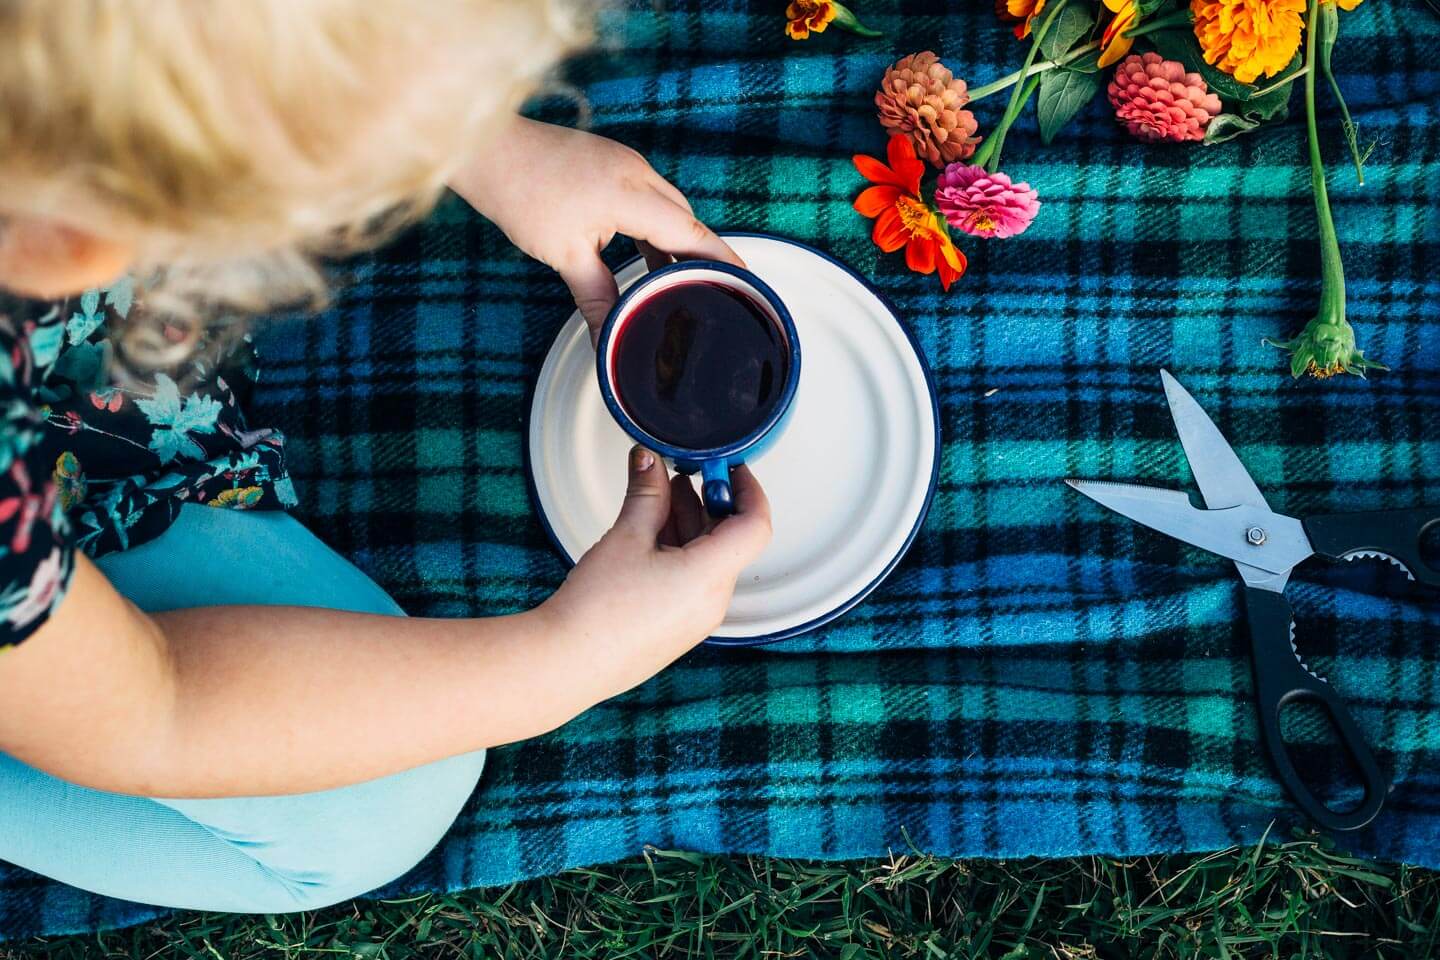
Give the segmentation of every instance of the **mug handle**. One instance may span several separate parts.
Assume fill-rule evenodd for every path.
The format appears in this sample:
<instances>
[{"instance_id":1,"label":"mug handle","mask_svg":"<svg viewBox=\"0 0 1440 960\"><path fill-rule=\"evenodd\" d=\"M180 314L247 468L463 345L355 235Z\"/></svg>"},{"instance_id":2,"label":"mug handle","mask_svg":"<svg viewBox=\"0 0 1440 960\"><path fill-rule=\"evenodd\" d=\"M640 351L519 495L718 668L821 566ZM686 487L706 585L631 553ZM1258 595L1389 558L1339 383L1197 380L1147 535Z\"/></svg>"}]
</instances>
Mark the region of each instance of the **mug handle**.
<instances>
[{"instance_id":1,"label":"mug handle","mask_svg":"<svg viewBox=\"0 0 1440 960\"><path fill-rule=\"evenodd\" d=\"M721 459L703 461L701 465L702 482L701 487L703 504L710 516L719 519L733 514L734 508L728 461Z\"/></svg>"}]
</instances>

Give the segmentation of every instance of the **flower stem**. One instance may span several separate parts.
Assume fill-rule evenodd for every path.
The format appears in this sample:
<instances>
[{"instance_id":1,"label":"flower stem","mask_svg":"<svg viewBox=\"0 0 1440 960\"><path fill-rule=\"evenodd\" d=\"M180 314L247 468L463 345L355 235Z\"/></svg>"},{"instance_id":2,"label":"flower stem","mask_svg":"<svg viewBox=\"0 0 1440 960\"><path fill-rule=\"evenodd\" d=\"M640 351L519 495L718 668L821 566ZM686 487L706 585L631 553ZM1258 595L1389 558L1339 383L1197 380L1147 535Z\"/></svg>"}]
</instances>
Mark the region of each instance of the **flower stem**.
<instances>
[{"instance_id":1,"label":"flower stem","mask_svg":"<svg viewBox=\"0 0 1440 960\"><path fill-rule=\"evenodd\" d=\"M1156 32L1178 26L1187 26L1193 24L1193 16L1189 9L1176 12L1170 16L1142 23L1124 31L1126 37L1135 38L1151 32Z\"/></svg>"},{"instance_id":2,"label":"flower stem","mask_svg":"<svg viewBox=\"0 0 1440 960\"><path fill-rule=\"evenodd\" d=\"M1327 80L1340 112L1342 129L1354 164L1358 183L1364 185L1363 163L1369 157L1369 149L1362 152L1358 140L1358 133L1344 96L1333 71L1332 64L1333 50L1339 34L1340 18L1338 6L1332 3L1322 3L1320 11L1320 19L1317 61L1318 68Z\"/></svg>"},{"instance_id":3,"label":"flower stem","mask_svg":"<svg viewBox=\"0 0 1440 960\"><path fill-rule=\"evenodd\" d=\"M1037 63L1027 71L1023 70L1016 71L1000 79L972 90L969 94L969 102L974 102L1014 86L1023 78L1036 75L1067 64L1087 53L1097 50L1100 46L1100 41L1096 40L1071 50L1058 60Z\"/></svg>"},{"instance_id":4,"label":"flower stem","mask_svg":"<svg viewBox=\"0 0 1440 960\"><path fill-rule=\"evenodd\" d=\"M1101 41L1097 39L1072 49L1060 58L1035 64L1027 70L1019 70L990 83L972 89L969 93L969 103L974 102L1012 87L1022 79L1064 66L1101 47ZM1126 36L1133 38L1149 33L1192 22L1192 16L1187 10L1152 22L1147 22L1125 31Z\"/></svg>"},{"instance_id":5,"label":"flower stem","mask_svg":"<svg viewBox=\"0 0 1440 960\"><path fill-rule=\"evenodd\" d=\"M997 170L1006 134L1019 115L1024 99L1022 88L1018 83L1013 89L1005 112L991 137L977 152L985 155L983 160L978 156L971 161L977 165L983 165L988 172L993 174ZM1069 0L1060 0L1050 10L1037 29L1033 31L1033 40L1020 72L1021 76L1027 76L1039 52L1043 38Z\"/></svg>"},{"instance_id":6,"label":"flower stem","mask_svg":"<svg viewBox=\"0 0 1440 960\"><path fill-rule=\"evenodd\" d=\"M1308 24L1306 31L1305 91L1307 140L1318 227L1322 280L1317 313L1297 335L1286 341L1263 340L1289 353L1291 376L1297 378L1306 374L1322 379L1343 373L1364 377L1367 369L1388 369L1383 363L1365 357L1355 340L1355 332L1346 319L1345 282L1340 250L1329 201L1324 167L1319 145L1316 104L1317 47L1326 56L1325 43L1333 43L1334 31L1327 38L1319 36L1319 19L1334 10L1327 5L1333 0L1308 0Z\"/></svg>"},{"instance_id":7,"label":"flower stem","mask_svg":"<svg viewBox=\"0 0 1440 960\"><path fill-rule=\"evenodd\" d=\"M1273 84L1258 91L1250 96L1249 99L1253 100L1261 98L1292 83L1306 75L1309 71L1309 67L1302 67L1302 68L1287 76Z\"/></svg>"},{"instance_id":8,"label":"flower stem","mask_svg":"<svg viewBox=\"0 0 1440 960\"><path fill-rule=\"evenodd\" d=\"M1324 167L1319 144L1316 110L1316 74L1315 65L1319 0L1309 0L1308 25L1306 32L1305 96L1308 146L1312 185L1317 215L1322 271L1322 283L1319 314L1336 316L1344 322L1346 293L1342 258L1329 200Z\"/></svg>"}]
</instances>

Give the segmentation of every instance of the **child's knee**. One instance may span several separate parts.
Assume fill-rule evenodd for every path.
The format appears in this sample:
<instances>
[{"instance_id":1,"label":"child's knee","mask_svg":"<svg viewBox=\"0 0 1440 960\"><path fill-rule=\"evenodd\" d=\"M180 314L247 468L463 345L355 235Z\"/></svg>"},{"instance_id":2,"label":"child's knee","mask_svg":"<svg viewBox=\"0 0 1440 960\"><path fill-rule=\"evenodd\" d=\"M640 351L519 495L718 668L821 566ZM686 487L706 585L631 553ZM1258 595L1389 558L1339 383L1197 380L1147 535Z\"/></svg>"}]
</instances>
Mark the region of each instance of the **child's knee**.
<instances>
[{"instance_id":1,"label":"child's knee","mask_svg":"<svg viewBox=\"0 0 1440 960\"><path fill-rule=\"evenodd\" d=\"M298 902L297 909L316 909L363 895L401 877L432 851L446 834L475 788L485 759L483 751L432 764L353 789L369 788L378 794L351 807L350 821L315 844L309 866L299 864L282 874Z\"/></svg>"},{"instance_id":2,"label":"child's knee","mask_svg":"<svg viewBox=\"0 0 1440 960\"><path fill-rule=\"evenodd\" d=\"M484 764L484 750L434 763L385 778L323 793L233 801L164 801L250 857L265 876L263 891L235 891L237 899L254 896L257 902L237 902L216 908L237 912L274 913L323 908L367 893L397 879L417 864L440 842L472 793Z\"/></svg>"}]
</instances>

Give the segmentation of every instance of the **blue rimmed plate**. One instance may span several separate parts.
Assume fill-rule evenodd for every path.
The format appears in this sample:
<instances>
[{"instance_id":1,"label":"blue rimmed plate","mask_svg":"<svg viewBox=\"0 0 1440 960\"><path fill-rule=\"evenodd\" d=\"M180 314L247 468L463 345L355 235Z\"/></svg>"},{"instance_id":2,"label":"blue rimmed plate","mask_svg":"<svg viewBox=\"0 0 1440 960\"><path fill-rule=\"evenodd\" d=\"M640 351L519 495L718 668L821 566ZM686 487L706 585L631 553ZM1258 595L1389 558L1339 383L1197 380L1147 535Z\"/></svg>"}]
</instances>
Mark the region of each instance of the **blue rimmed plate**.
<instances>
[{"instance_id":1,"label":"blue rimmed plate","mask_svg":"<svg viewBox=\"0 0 1440 960\"><path fill-rule=\"evenodd\" d=\"M886 577L908 549L925 518L936 485L940 453L938 408L931 376L913 337L887 302L850 268L820 251L794 241L760 234L726 233L726 240L789 307L806 355L792 418L784 438L751 465L773 503L774 539L760 559L743 572L725 619L710 643L748 646L788 638L826 624L858 603ZM572 563L597 541L613 521L624 493L627 436L611 419L595 383L594 356L584 323L577 311L560 330L544 362L533 394L527 439L529 479L541 521L559 551ZM615 277L621 290L645 272L639 259L622 267Z\"/></svg>"}]
</instances>

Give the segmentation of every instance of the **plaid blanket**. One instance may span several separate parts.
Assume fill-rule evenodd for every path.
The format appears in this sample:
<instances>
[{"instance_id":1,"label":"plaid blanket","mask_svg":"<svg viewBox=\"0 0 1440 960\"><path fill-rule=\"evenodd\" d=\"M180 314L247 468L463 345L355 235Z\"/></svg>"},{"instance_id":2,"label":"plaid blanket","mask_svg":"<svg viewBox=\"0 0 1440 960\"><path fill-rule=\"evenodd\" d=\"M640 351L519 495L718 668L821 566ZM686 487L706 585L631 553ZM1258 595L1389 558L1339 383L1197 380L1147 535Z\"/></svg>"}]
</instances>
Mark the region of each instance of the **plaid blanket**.
<instances>
[{"instance_id":1,"label":"plaid blanket","mask_svg":"<svg viewBox=\"0 0 1440 960\"><path fill-rule=\"evenodd\" d=\"M714 226L785 234L834 253L874 280L916 331L938 380L945 447L935 507L909 556L877 593L838 622L810 636L754 651L700 649L644 687L594 709L551 736L493 752L480 789L446 842L391 892L497 884L659 847L841 859L910 848L958 856L1128 854L1208 848L1252 840L1295 819L1258 749L1239 584L1230 565L1097 509L1058 482L1072 475L1192 486L1156 374L1166 366L1209 408L1278 510L1302 513L1440 503L1440 80L1440 20L1419 0L1374 0L1346 16L1335 66L1363 134L1379 142L1358 187L1333 122L1325 135L1353 320L1368 353L1396 367L1366 380L1290 381L1282 354L1259 341L1300 329L1318 295L1316 232L1300 122L1213 147L1138 146L1095 103L1047 150L1027 120L1009 138L1005 170L1037 187L1045 207L1023 238L987 243L962 239L971 271L949 294L876 251L850 201L861 185L848 156L884 149L870 96L888 60L927 47L976 85L1015 68L1022 51L984 3L864 0L862 15L888 38L870 42L833 30L802 43L784 39L781 0L677 0L607 15L604 46L574 67L595 129L641 149ZM255 418L287 429L306 522L421 616L486 616L540 602L565 574L526 497L521 437L529 386L570 303L556 278L515 252L494 229L452 202L393 246L361 262L331 314L265 332L266 373ZM1340 841L1360 853L1440 866L1440 602L1421 600L1381 563L1303 566L1291 588L1305 658L1340 689L1397 785L1374 827ZM134 922L153 910L94 898L0 866L0 930L12 935ZM1320 778L1338 774L1316 728L1301 725L1299 759ZM1004 108L1000 96L976 106L983 130ZM559 120L575 108L556 101L545 110Z\"/></svg>"}]
</instances>

